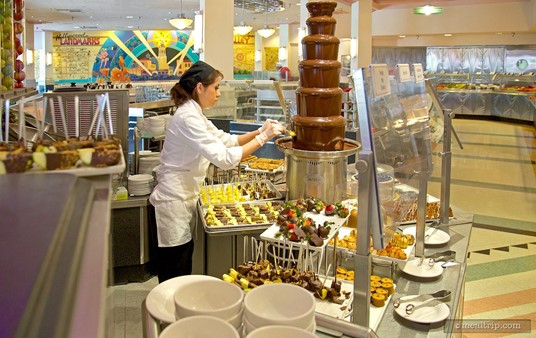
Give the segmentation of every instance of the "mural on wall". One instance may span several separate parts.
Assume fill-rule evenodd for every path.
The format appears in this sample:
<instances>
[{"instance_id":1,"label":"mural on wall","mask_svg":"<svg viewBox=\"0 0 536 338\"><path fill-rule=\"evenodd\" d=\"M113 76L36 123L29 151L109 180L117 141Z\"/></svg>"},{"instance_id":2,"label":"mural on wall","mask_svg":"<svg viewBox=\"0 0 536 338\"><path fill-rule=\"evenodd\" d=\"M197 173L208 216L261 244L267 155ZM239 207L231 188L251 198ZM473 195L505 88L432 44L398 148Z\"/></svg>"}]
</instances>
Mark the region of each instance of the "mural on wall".
<instances>
[{"instance_id":1,"label":"mural on wall","mask_svg":"<svg viewBox=\"0 0 536 338\"><path fill-rule=\"evenodd\" d=\"M278 54L279 48L277 47L266 47L265 46L264 51L265 69L269 71L275 71L276 69L276 64L278 61Z\"/></svg>"},{"instance_id":2,"label":"mural on wall","mask_svg":"<svg viewBox=\"0 0 536 338\"><path fill-rule=\"evenodd\" d=\"M234 42L233 46L234 56L234 65L233 70L235 79L241 79L251 77L252 71L254 70L255 38L255 34L249 34L244 36L238 35L234 35Z\"/></svg>"},{"instance_id":3,"label":"mural on wall","mask_svg":"<svg viewBox=\"0 0 536 338\"><path fill-rule=\"evenodd\" d=\"M167 80L178 79L191 65L199 60L199 56L192 51L193 41L193 35L178 31L158 30L160 31L119 31L107 32L81 33L53 33L54 58L53 62L55 83L70 82L96 82L100 83L113 82L124 82L154 80Z\"/></svg>"},{"instance_id":4,"label":"mural on wall","mask_svg":"<svg viewBox=\"0 0 536 338\"><path fill-rule=\"evenodd\" d=\"M92 81L97 82L122 82L156 80L168 80L177 79L194 63L200 58L190 48L193 44L193 37L183 32L175 31L160 30L158 31L126 31L112 32L102 45L95 59L92 71Z\"/></svg>"}]
</instances>

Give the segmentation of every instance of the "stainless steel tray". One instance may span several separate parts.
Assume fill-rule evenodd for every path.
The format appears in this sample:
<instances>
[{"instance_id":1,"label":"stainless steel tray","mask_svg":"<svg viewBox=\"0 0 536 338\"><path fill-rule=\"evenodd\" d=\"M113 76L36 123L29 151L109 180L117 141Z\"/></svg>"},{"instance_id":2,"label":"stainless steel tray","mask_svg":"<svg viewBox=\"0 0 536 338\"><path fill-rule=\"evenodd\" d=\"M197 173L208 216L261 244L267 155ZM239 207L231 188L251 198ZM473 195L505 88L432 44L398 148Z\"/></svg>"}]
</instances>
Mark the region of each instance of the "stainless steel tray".
<instances>
[{"instance_id":1,"label":"stainless steel tray","mask_svg":"<svg viewBox=\"0 0 536 338\"><path fill-rule=\"evenodd\" d=\"M201 194L200 203L203 205L207 204L214 205L232 205L238 203L248 203L256 201L262 201L279 200L283 198L283 196L281 193L270 180L264 179L262 180L248 181L238 182L223 184L209 185L201 187ZM249 185L262 186L270 195L270 197L258 196L253 195L248 196L245 200L237 200L217 201L217 203L212 203L207 199L208 204L204 202L203 191L207 191L208 194L211 190L215 192L218 191L225 191L228 189L243 188Z\"/></svg>"},{"instance_id":2,"label":"stainless steel tray","mask_svg":"<svg viewBox=\"0 0 536 338\"><path fill-rule=\"evenodd\" d=\"M252 224L248 223L231 224L221 225L220 226L214 225L209 225L206 220L206 216L208 211L211 206L198 203L198 211L204 228L207 233L216 233L237 232L241 232L251 230L261 230L266 229L272 225L276 221L270 221L259 223ZM269 202L271 204L283 205L284 201L255 201L253 202L248 202L238 203L230 205L214 205L217 207L221 207L225 208L233 206L245 206L246 204L253 207L267 206ZM274 214L274 218L277 218L278 213Z\"/></svg>"}]
</instances>

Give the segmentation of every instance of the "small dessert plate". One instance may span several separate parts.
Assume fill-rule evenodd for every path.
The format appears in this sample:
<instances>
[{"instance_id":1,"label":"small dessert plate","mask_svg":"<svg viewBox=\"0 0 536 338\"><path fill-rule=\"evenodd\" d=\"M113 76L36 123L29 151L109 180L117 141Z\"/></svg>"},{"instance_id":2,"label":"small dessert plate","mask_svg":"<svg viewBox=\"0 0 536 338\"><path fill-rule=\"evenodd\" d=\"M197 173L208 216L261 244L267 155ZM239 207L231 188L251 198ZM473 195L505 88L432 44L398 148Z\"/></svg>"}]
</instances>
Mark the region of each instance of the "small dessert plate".
<instances>
[{"instance_id":1,"label":"small dessert plate","mask_svg":"<svg viewBox=\"0 0 536 338\"><path fill-rule=\"evenodd\" d=\"M425 231L425 245L440 245L447 244L450 240L450 235L444 231L438 229L433 227L427 227ZM402 232L405 234L411 234L416 236L416 227L409 227Z\"/></svg>"},{"instance_id":2,"label":"small dessert plate","mask_svg":"<svg viewBox=\"0 0 536 338\"><path fill-rule=\"evenodd\" d=\"M442 262L436 262L432 260L425 258L421 260L421 258L415 258L415 259L408 261L403 268L403 272L409 275L421 278L434 278L439 276L443 273Z\"/></svg>"},{"instance_id":3,"label":"small dessert plate","mask_svg":"<svg viewBox=\"0 0 536 338\"><path fill-rule=\"evenodd\" d=\"M408 314L406 311L406 306L402 306L395 308L395 312L403 318L417 323L428 324L437 323L447 319L450 314L450 308L444 303L440 301L435 301L428 303L431 305L427 306L417 307L425 301L427 301L421 298L413 303L415 307L414 313ZM410 295L399 298L406 304L410 304L410 300L414 298L419 297L419 295Z\"/></svg>"}]
</instances>

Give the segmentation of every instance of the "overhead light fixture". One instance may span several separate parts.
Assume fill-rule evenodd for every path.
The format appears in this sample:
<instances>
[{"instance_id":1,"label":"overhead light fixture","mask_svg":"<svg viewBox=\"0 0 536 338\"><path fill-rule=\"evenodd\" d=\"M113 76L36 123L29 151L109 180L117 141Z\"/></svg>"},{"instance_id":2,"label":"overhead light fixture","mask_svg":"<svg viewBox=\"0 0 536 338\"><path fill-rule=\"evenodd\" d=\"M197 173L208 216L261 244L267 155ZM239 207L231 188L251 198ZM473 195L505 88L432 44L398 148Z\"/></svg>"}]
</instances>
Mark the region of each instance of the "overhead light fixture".
<instances>
[{"instance_id":1,"label":"overhead light fixture","mask_svg":"<svg viewBox=\"0 0 536 338\"><path fill-rule=\"evenodd\" d=\"M169 22L170 24L180 30L182 30L188 27L192 24L193 20L185 17L183 12L182 11L182 0L180 2L180 14L178 18L170 19Z\"/></svg>"},{"instance_id":2,"label":"overhead light fixture","mask_svg":"<svg viewBox=\"0 0 536 338\"><path fill-rule=\"evenodd\" d=\"M266 0L265 0L265 6L266 4L265 13L265 24L263 28L257 31L263 38L267 38L271 36L275 33L275 29L269 28L267 24L268 3Z\"/></svg>"},{"instance_id":3,"label":"overhead light fixture","mask_svg":"<svg viewBox=\"0 0 536 338\"><path fill-rule=\"evenodd\" d=\"M450 37L453 35L450 33L445 33L444 36L446 37Z\"/></svg>"},{"instance_id":4,"label":"overhead light fixture","mask_svg":"<svg viewBox=\"0 0 536 338\"><path fill-rule=\"evenodd\" d=\"M430 5L430 3L427 4L427 5L419 7L414 8L413 13L415 14L424 15L441 14L443 13L443 9L442 7Z\"/></svg>"},{"instance_id":5,"label":"overhead light fixture","mask_svg":"<svg viewBox=\"0 0 536 338\"><path fill-rule=\"evenodd\" d=\"M242 6L242 20L238 26L234 26L234 30L233 30L235 35L245 35L249 33L253 28L252 26L245 24L244 20L243 22L244 16L245 3L243 1Z\"/></svg>"}]
</instances>

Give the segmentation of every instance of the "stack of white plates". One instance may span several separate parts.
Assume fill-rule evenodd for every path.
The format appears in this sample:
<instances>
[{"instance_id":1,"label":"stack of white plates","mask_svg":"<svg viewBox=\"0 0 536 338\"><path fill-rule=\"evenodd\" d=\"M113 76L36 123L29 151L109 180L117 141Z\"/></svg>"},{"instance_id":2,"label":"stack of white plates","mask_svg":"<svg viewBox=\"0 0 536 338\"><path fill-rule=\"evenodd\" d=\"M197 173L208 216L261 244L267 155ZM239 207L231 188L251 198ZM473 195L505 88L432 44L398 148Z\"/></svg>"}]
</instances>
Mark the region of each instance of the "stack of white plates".
<instances>
[{"instance_id":1,"label":"stack of white plates","mask_svg":"<svg viewBox=\"0 0 536 338\"><path fill-rule=\"evenodd\" d=\"M143 136L154 137L161 136L165 134L166 130L166 119L162 118L158 116L153 117L145 118L137 120L137 126Z\"/></svg>"},{"instance_id":2,"label":"stack of white plates","mask_svg":"<svg viewBox=\"0 0 536 338\"><path fill-rule=\"evenodd\" d=\"M152 192L153 184L154 179L152 175L144 174L140 174L138 175L130 175L128 178L128 190L130 195L135 196L142 196L150 194Z\"/></svg>"},{"instance_id":3,"label":"stack of white plates","mask_svg":"<svg viewBox=\"0 0 536 338\"><path fill-rule=\"evenodd\" d=\"M158 156L143 156L145 157L140 157L139 162L138 174L145 174L152 175L153 169L155 167L159 165L160 163L160 157Z\"/></svg>"}]
</instances>

